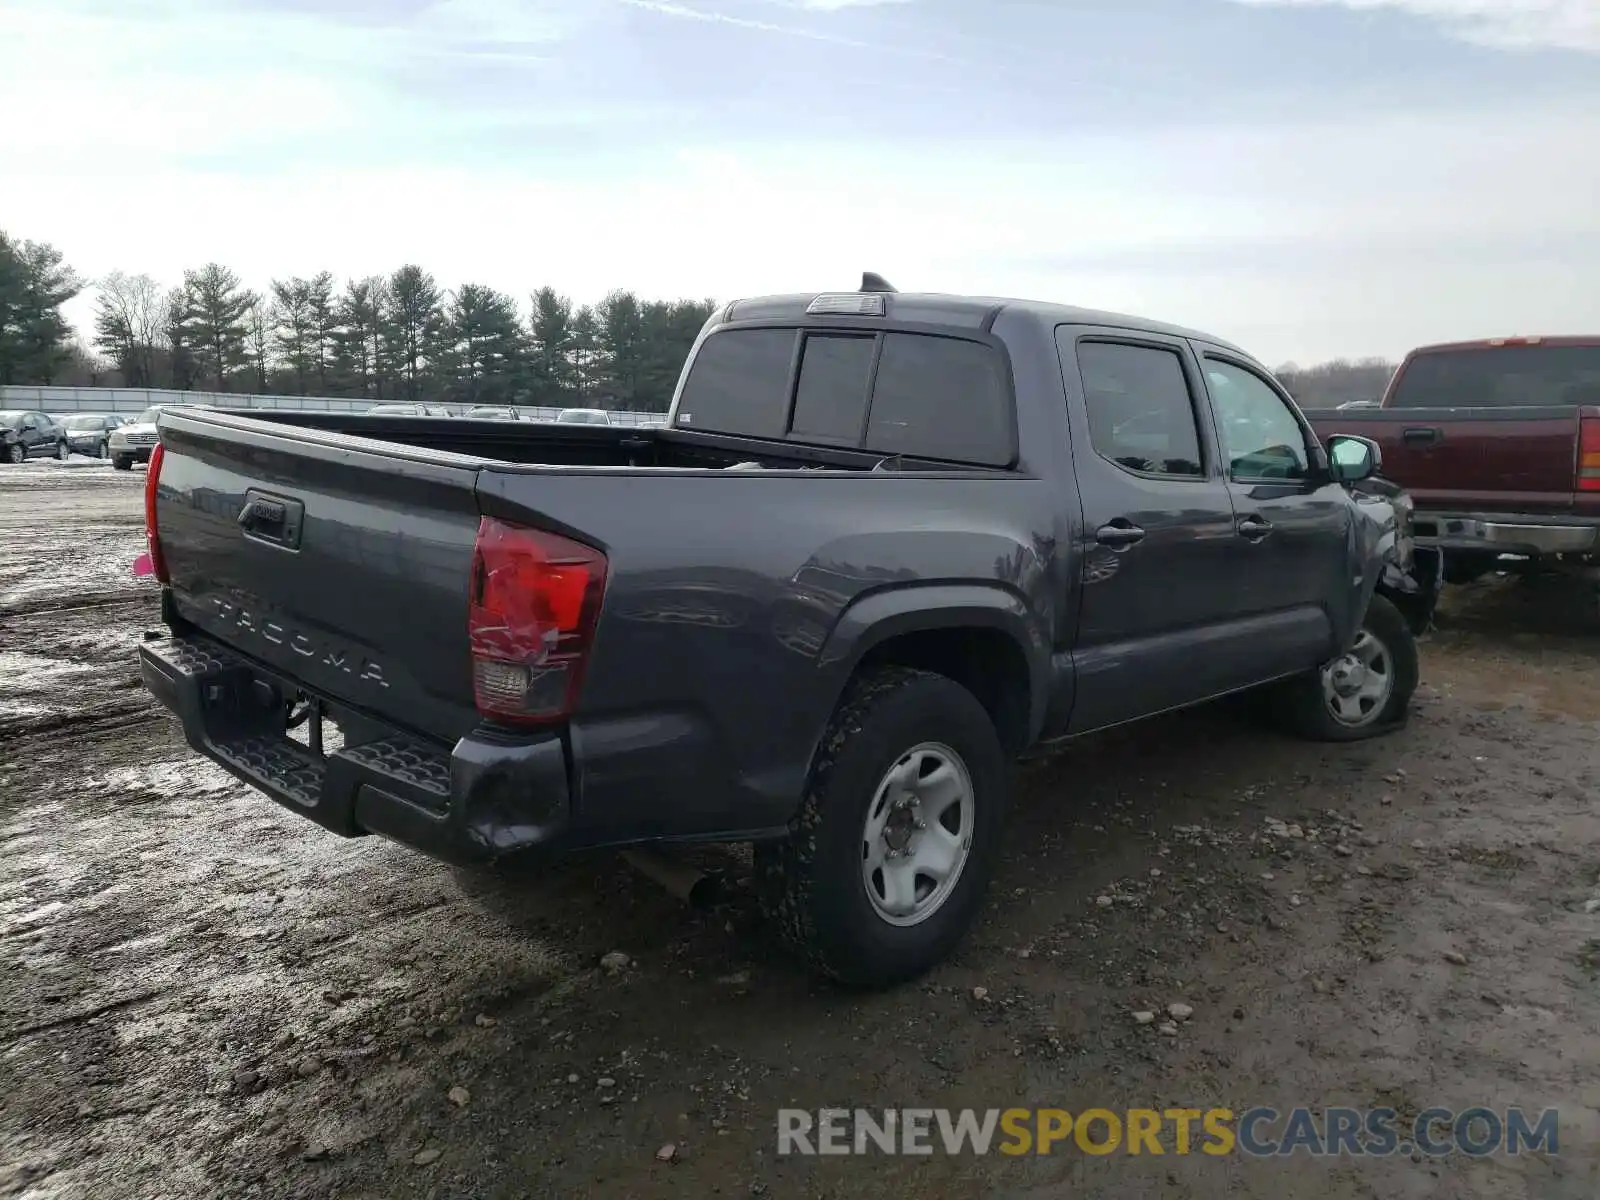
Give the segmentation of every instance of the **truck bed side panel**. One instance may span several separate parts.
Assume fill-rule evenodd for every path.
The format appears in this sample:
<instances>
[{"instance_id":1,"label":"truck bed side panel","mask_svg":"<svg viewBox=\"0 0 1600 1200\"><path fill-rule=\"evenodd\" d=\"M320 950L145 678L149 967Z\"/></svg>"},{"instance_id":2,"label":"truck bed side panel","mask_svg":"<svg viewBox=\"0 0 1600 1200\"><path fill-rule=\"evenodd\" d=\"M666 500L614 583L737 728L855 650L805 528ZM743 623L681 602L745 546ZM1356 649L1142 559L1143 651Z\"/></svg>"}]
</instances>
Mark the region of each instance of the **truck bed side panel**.
<instances>
[{"instance_id":1,"label":"truck bed side panel","mask_svg":"<svg viewBox=\"0 0 1600 1200\"><path fill-rule=\"evenodd\" d=\"M1055 550L1029 532L1052 527L1053 506L1044 481L1010 474L927 475L724 472L699 474L553 475L494 467L480 479L480 501L486 514L580 532L609 555L606 594L571 736L580 743L604 739L609 775L581 789L630 798L637 811L607 817L631 828L693 830L744 812L758 824L781 824L791 816L816 744L854 663L823 654L844 612L871 593L949 583L992 591L995 608L1028 613L1018 646L1044 679L1053 635ZM681 759L685 746L697 746L692 764Z\"/></svg>"}]
</instances>

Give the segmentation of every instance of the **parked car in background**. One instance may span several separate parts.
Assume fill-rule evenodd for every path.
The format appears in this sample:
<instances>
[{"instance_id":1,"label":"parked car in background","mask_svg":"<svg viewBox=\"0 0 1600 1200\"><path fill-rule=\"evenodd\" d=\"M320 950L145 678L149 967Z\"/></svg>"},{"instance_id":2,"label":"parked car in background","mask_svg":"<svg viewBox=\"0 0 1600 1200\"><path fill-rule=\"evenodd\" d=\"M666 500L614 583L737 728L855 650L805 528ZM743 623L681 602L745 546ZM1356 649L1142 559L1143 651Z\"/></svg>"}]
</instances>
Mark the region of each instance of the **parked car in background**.
<instances>
[{"instance_id":1,"label":"parked car in background","mask_svg":"<svg viewBox=\"0 0 1600 1200\"><path fill-rule=\"evenodd\" d=\"M50 456L65 460L70 452L66 431L51 417L43 412L31 410L2 410L0 414L0 457L11 463L20 463L29 458Z\"/></svg>"},{"instance_id":2,"label":"parked car in background","mask_svg":"<svg viewBox=\"0 0 1600 1200\"><path fill-rule=\"evenodd\" d=\"M1406 505L1355 490L1371 481L1377 450L1366 438L1318 439L1272 375L1243 351L1200 333L1125 316L1023 301L893 293L877 290L733 301L707 320L678 384L670 427L645 440L620 425L575 438L547 427L406 423L331 412L171 413L161 419L163 446L147 480L147 536L170 635L139 646L145 685L180 716L190 745L295 813L348 837L376 832L456 863L655 841L755 841L760 899L781 932L824 972L878 986L915 976L949 953L976 912L1000 853L1012 757L1040 746L1261 685L1275 688L1273 711L1308 737L1339 743L1385 734L1403 724L1419 672L1414 630L1427 621L1427 591L1414 586ZM345 735L324 749L324 717Z\"/></svg>"},{"instance_id":3,"label":"parked car in background","mask_svg":"<svg viewBox=\"0 0 1600 1200\"><path fill-rule=\"evenodd\" d=\"M209 409L208 405L190 405L158 404L150 407L110 431L108 445L113 468L120 470L129 470L135 462L148 463L158 440L156 422L162 412L183 408Z\"/></svg>"},{"instance_id":4,"label":"parked car in background","mask_svg":"<svg viewBox=\"0 0 1600 1200\"><path fill-rule=\"evenodd\" d=\"M453 413L446 407L439 405L429 405L418 403L391 403L375 405L366 410L368 415L391 416L403 416L452 417Z\"/></svg>"},{"instance_id":5,"label":"parked car in background","mask_svg":"<svg viewBox=\"0 0 1600 1200\"><path fill-rule=\"evenodd\" d=\"M470 409L464 414L466 418L474 419L516 421L520 419L515 409L509 406L477 406Z\"/></svg>"},{"instance_id":6,"label":"parked car in background","mask_svg":"<svg viewBox=\"0 0 1600 1200\"><path fill-rule=\"evenodd\" d=\"M556 418L556 423L565 424L583 424L606 425L611 424L608 414L603 409L569 408L561 411Z\"/></svg>"},{"instance_id":7,"label":"parked car in background","mask_svg":"<svg viewBox=\"0 0 1600 1200\"><path fill-rule=\"evenodd\" d=\"M70 450L75 453L102 459L110 458L110 436L114 430L127 422L127 418L113 414L76 414L63 417L60 423L65 430Z\"/></svg>"},{"instance_id":8,"label":"parked car in background","mask_svg":"<svg viewBox=\"0 0 1600 1200\"><path fill-rule=\"evenodd\" d=\"M1415 534L1419 545L1443 548L1446 580L1463 584L1494 570L1504 554L1600 576L1600 336L1583 337L1515 337L1425 346L1412 351L1398 368L1377 408L1312 411L1307 414L1321 435L1352 434L1372 439L1381 448L1383 474L1409 492L1416 503Z\"/></svg>"}]
</instances>

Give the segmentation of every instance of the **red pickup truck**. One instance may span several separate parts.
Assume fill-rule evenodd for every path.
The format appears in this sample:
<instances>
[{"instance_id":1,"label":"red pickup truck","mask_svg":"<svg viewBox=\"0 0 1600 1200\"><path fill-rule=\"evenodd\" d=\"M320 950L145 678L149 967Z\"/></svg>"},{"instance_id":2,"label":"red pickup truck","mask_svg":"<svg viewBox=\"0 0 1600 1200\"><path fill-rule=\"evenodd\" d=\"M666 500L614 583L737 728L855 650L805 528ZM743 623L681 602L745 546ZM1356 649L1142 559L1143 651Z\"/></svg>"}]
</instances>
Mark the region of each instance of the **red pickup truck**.
<instances>
[{"instance_id":1,"label":"red pickup truck","mask_svg":"<svg viewBox=\"0 0 1600 1200\"><path fill-rule=\"evenodd\" d=\"M1416 544L1442 549L1446 581L1464 583L1493 570L1504 554L1576 569L1600 579L1600 337L1511 337L1422 347L1411 352L1396 371L1378 406L1306 412L1319 434L1357 434L1379 444L1384 476L1408 490L1415 503Z\"/></svg>"}]
</instances>

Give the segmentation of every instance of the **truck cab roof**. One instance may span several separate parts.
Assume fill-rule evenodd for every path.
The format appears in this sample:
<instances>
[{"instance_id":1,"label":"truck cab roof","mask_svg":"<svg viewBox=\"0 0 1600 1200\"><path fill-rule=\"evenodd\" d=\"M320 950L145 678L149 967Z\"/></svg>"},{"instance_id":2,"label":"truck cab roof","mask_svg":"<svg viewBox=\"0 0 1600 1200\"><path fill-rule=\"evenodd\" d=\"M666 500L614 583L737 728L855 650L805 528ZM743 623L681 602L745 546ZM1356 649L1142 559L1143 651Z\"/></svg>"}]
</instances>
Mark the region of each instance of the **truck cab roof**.
<instances>
[{"instance_id":1,"label":"truck cab roof","mask_svg":"<svg viewBox=\"0 0 1600 1200\"><path fill-rule=\"evenodd\" d=\"M762 296L732 301L712 317L708 325L764 321L787 322L846 316L880 317L887 322L988 331L1002 312L1021 314L1052 326L1061 324L1094 325L1200 340L1253 360L1244 350L1212 334L1138 316L1052 302L995 296L839 290ZM881 297L881 311L847 310L844 306L851 301L867 305L871 297Z\"/></svg>"}]
</instances>

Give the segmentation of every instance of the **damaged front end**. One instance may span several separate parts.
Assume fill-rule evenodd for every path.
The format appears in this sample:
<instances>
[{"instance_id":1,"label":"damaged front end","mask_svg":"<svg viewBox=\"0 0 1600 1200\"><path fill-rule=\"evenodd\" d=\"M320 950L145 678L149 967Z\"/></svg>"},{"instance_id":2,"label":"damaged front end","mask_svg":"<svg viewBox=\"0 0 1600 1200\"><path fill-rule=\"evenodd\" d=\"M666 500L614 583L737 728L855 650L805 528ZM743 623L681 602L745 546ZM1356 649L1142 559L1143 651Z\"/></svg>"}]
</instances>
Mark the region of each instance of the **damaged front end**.
<instances>
[{"instance_id":1,"label":"damaged front end","mask_svg":"<svg viewBox=\"0 0 1600 1200\"><path fill-rule=\"evenodd\" d=\"M1354 493L1363 514L1377 525L1379 532L1378 546L1383 566L1375 589L1401 612L1414 634L1420 636L1432 623L1442 584L1442 555L1436 548L1416 548L1413 531L1414 501L1401 487L1383 478L1374 476L1355 485Z\"/></svg>"}]
</instances>

